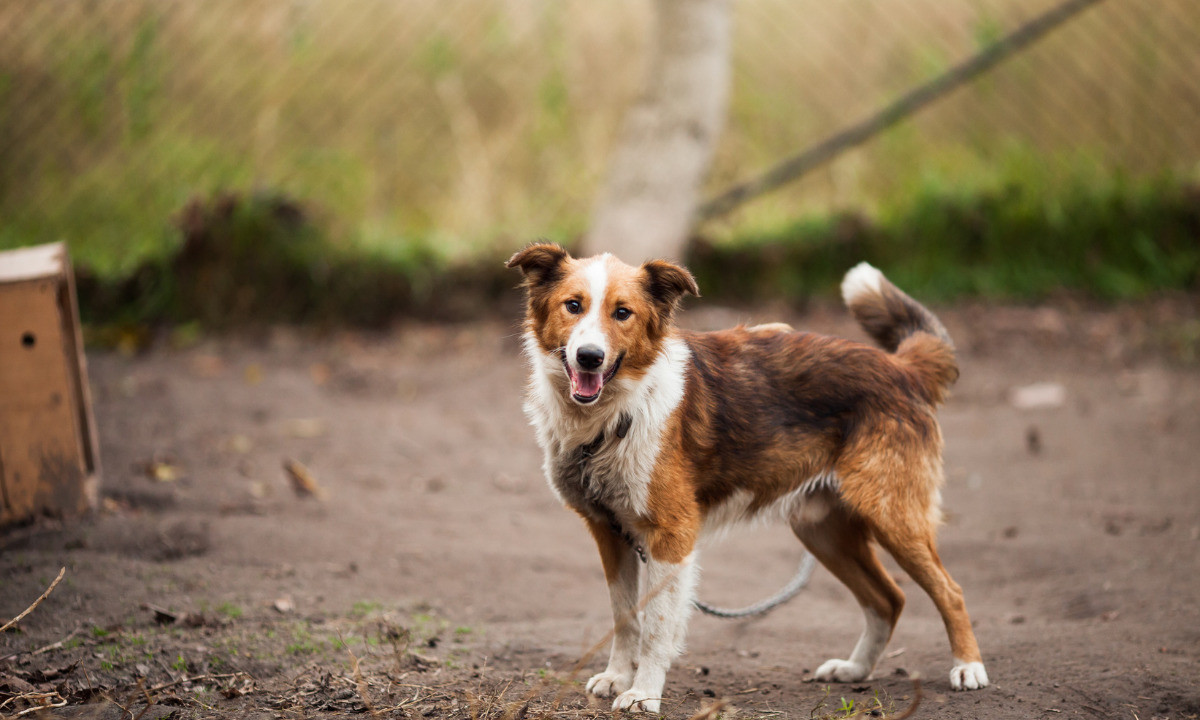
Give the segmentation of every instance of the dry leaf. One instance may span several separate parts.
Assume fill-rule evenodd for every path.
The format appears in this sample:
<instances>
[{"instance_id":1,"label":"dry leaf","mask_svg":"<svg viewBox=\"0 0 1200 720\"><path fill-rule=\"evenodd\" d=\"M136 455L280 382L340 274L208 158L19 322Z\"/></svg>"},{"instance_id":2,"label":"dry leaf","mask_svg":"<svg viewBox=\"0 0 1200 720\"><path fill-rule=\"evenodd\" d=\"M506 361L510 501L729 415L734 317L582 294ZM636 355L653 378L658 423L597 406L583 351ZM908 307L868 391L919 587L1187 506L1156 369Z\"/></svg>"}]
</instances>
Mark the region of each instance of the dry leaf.
<instances>
[{"instance_id":1,"label":"dry leaf","mask_svg":"<svg viewBox=\"0 0 1200 720\"><path fill-rule=\"evenodd\" d=\"M179 619L182 613L177 613L164 608L152 605L144 602L141 606L143 609L151 611L154 615L154 620L156 624L163 625L175 624Z\"/></svg>"},{"instance_id":2,"label":"dry leaf","mask_svg":"<svg viewBox=\"0 0 1200 720\"><path fill-rule=\"evenodd\" d=\"M183 477L183 472L180 467L166 462L154 460L146 463L145 470L147 477L157 482L173 482Z\"/></svg>"}]
</instances>

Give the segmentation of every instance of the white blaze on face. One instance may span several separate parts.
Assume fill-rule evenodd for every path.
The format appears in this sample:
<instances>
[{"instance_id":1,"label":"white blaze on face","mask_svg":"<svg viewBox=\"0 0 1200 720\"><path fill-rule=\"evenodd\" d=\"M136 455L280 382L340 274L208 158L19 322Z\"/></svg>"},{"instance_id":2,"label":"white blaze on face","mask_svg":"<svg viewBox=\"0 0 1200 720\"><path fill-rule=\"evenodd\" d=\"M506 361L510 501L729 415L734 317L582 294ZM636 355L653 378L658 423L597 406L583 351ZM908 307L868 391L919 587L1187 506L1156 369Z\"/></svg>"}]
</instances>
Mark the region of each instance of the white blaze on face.
<instances>
[{"instance_id":1,"label":"white blaze on face","mask_svg":"<svg viewBox=\"0 0 1200 720\"><path fill-rule=\"evenodd\" d=\"M586 300L586 310L584 316L572 331L566 347L567 357L573 369L578 372L583 370L577 363L577 353L580 347L591 345L597 346L604 352L605 362L600 369L602 373L609 364L609 356L607 339L603 331L603 311L608 283L607 255L601 255L583 267L582 272L588 284L589 296Z\"/></svg>"}]
</instances>

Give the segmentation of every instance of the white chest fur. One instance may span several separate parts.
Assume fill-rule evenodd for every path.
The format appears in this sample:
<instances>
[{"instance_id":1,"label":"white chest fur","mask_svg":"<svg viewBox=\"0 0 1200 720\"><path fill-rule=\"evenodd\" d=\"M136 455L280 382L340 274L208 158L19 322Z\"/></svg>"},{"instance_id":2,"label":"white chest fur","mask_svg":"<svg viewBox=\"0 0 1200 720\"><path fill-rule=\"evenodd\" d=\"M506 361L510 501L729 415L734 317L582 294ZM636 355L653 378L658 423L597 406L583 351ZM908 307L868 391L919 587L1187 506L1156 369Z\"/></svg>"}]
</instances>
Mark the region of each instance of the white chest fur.
<instances>
[{"instance_id":1,"label":"white chest fur","mask_svg":"<svg viewBox=\"0 0 1200 720\"><path fill-rule=\"evenodd\" d=\"M602 398L593 406L581 406L571 400L560 358L543 352L531 334L526 336L525 348L533 369L525 408L544 453L544 469L549 485L564 503L584 512L606 512L627 528L634 518L646 516L650 480L661 446L662 431L682 400L690 351L682 340L671 337L664 342L662 351L643 377L637 380L616 376L604 389ZM624 438L618 437L617 429L627 417L628 427ZM604 441L590 449L590 457L581 457L581 452L600 438Z\"/></svg>"}]
</instances>

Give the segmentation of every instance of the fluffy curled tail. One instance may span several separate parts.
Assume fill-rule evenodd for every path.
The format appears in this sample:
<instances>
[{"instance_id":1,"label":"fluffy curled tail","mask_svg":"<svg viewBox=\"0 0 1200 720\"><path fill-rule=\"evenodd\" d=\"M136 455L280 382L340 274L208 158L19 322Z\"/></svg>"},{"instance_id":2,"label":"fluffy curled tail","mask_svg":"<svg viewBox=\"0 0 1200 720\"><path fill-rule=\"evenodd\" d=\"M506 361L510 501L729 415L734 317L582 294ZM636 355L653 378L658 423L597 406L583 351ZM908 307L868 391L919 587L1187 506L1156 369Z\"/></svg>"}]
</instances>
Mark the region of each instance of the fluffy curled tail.
<instances>
[{"instance_id":1,"label":"fluffy curled tail","mask_svg":"<svg viewBox=\"0 0 1200 720\"><path fill-rule=\"evenodd\" d=\"M930 403L940 403L959 374L953 343L945 328L935 315L895 286L876 268L863 261L846 274L841 286L843 298L849 310L863 328L879 345L909 366L918 382L922 394Z\"/></svg>"}]
</instances>

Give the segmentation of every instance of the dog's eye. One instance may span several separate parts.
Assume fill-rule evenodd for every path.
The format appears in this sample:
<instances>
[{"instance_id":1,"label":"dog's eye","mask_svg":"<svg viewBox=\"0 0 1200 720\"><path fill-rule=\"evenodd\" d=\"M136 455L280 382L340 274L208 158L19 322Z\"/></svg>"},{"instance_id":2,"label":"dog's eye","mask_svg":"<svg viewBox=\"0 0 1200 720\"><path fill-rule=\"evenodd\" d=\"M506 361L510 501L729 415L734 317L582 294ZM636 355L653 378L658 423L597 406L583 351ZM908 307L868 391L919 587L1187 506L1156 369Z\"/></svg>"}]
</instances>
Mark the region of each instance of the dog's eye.
<instances>
[{"instance_id":1,"label":"dog's eye","mask_svg":"<svg viewBox=\"0 0 1200 720\"><path fill-rule=\"evenodd\" d=\"M613 313L612 317L619 321L625 321L634 314L628 308L622 307L618 307Z\"/></svg>"},{"instance_id":2,"label":"dog's eye","mask_svg":"<svg viewBox=\"0 0 1200 720\"><path fill-rule=\"evenodd\" d=\"M565 306L567 310L570 314L580 314L582 311L582 304L577 300L574 299L566 301Z\"/></svg>"}]
</instances>

